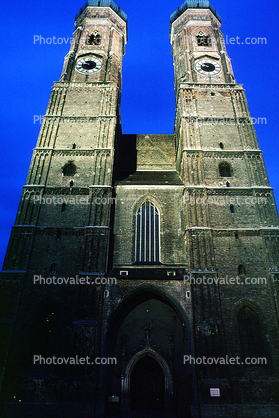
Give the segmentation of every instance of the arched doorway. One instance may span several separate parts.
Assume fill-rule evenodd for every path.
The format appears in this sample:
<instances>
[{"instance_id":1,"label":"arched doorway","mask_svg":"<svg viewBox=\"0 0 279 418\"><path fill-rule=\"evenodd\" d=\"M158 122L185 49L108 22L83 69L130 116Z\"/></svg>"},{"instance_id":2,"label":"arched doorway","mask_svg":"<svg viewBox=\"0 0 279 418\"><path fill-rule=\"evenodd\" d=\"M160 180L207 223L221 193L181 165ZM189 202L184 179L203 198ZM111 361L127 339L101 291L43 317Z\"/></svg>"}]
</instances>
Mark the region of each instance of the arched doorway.
<instances>
[{"instance_id":1,"label":"arched doorway","mask_svg":"<svg viewBox=\"0 0 279 418\"><path fill-rule=\"evenodd\" d=\"M132 370L130 380L130 408L133 410L164 410L165 386L165 379L163 371L158 362L153 358L149 356L145 356L136 363Z\"/></svg>"},{"instance_id":2,"label":"arched doorway","mask_svg":"<svg viewBox=\"0 0 279 418\"><path fill-rule=\"evenodd\" d=\"M183 364L183 356L187 353L191 353L191 344L190 327L187 316L177 301L163 290L149 284L140 286L127 295L112 314L107 333L107 349L108 357L115 357L120 360L107 377L107 400L112 396L120 400L117 406L108 400L107 411L116 410L121 413L133 416L140 416L141 411L154 411L154 417L161 413L160 418L166 414L175 416L180 406L176 397L182 381L189 378L188 393L192 393L192 367ZM150 380L154 381L157 388L152 390L157 396L158 401L153 400L148 404L143 404L150 396L145 393L153 386L145 384ZM187 416L185 410L190 411L192 399L192 395L187 400L187 405L183 405L183 414ZM164 389L161 388L163 380Z\"/></svg>"}]
</instances>

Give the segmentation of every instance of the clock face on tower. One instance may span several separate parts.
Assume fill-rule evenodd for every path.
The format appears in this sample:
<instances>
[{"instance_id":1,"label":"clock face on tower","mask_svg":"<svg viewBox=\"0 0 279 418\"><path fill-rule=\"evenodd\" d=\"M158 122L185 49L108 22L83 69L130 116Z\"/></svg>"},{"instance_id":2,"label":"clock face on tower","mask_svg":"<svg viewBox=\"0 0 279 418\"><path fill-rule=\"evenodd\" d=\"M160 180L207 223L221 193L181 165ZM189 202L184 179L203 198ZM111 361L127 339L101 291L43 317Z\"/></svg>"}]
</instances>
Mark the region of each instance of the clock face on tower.
<instances>
[{"instance_id":1,"label":"clock face on tower","mask_svg":"<svg viewBox=\"0 0 279 418\"><path fill-rule=\"evenodd\" d=\"M77 71L84 74L89 74L98 72L101 68L102 67L102 63L100 59L93 57L84 57L86 58L82 58L77 61L76 66Z\"/></svg>"},{"instance_id":2,"label":"clock face on tower","mask_svg":"<svg viewBox=\"0 0 279 418\"><path fill-rule=\"evenodd\" d=\"M218 74L221 70L221 67L219 63L218 62L207 59L201 59L203 60L198 60L195 65L196 71L197 71L201 74L210 76Z\"/></svg>"}]
</instances>

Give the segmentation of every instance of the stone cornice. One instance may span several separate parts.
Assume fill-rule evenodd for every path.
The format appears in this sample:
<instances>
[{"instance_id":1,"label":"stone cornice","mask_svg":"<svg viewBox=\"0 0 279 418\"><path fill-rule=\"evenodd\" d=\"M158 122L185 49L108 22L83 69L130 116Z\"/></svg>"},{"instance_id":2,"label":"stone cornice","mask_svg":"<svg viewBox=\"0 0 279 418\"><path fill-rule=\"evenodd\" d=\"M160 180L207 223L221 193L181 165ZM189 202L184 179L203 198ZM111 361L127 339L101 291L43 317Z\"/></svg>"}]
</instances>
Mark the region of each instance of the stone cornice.
<instances>
[{"instance_id":1,"label":"stone cornice","mask_svg":"<svg viewBox=\"0 0 279 418\"><path fill-rule=\"evenodd\" d=\"M187 154L187 157L197 157L201 156L204 158L224 159L231 158L233 159L238 158L245 158L245 153L249 150L227 150L229 151L217 150L198 150L184 149L182 152Z\"/></svg>"}]
</instances>

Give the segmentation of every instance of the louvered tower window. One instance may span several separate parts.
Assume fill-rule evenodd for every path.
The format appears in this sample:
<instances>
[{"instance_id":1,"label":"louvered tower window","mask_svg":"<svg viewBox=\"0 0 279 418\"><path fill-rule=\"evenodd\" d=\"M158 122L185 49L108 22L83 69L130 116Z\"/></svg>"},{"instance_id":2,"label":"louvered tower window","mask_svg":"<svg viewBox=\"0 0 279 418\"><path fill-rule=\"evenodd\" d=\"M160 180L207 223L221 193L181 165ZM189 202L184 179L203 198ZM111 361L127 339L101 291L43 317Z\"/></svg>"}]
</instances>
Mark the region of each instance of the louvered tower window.
<instances>
[{"instance_id":1,"label":"louvered tower window","mask_svg":"<svg viewBox=\"0 0 279 418\"><path fill-rule=\"evenodd\" d=\"M155 264L159 263L160 251L160 217L159 212L156 206L151 202L147 199L140 207L137 212L136 217L136 262L141 263L151 263Z\"/></svg>"},{"instance_id":2,"label":"louvered tower window","mask_svg":"<svg viewBox=\"0 0 279 418\"><path fill-rule=\"evenodd\" d=\"M197 40L198 46L211 46L211 40L209 35L205 35L203 32L199 32L199 34L197 36Z\"/></svg>"}]
</instances>

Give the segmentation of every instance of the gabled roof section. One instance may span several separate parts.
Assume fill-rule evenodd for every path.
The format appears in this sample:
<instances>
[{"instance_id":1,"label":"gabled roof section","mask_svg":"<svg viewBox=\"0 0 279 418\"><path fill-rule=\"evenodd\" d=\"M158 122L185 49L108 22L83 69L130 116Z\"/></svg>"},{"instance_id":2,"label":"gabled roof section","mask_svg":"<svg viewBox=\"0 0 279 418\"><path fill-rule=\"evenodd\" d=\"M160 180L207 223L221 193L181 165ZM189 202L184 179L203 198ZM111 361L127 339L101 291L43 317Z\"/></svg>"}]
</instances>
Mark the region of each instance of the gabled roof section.
<instances>
[{"instance_id":1,"label":"gabled roof section","mask_svg":"<svg viewBox=\"0 0 279 418\"><path fill-rule=\"evenodd\" d=\"M88 6L95 7L109 7L113 9L126 23L127 21L127 14L112 0L88 0L85 4L80 10L75 17L75 19L76 21L79 17Z\"/></svg>"},{"instance_id":2,"label":"gabled roof section","mask_svg":"<svg viewBox=\"0 0 279 418\"><path fill-rule=\"evenodd\" d=\"M217 19L221 22L221 18L217 11L212 7L211 3L207 0L186 0L175 12L171 14L170 18L170 22L171 24L186 10L190 8L205 9L210 9Z\"/></svg>"}]
</instances>

